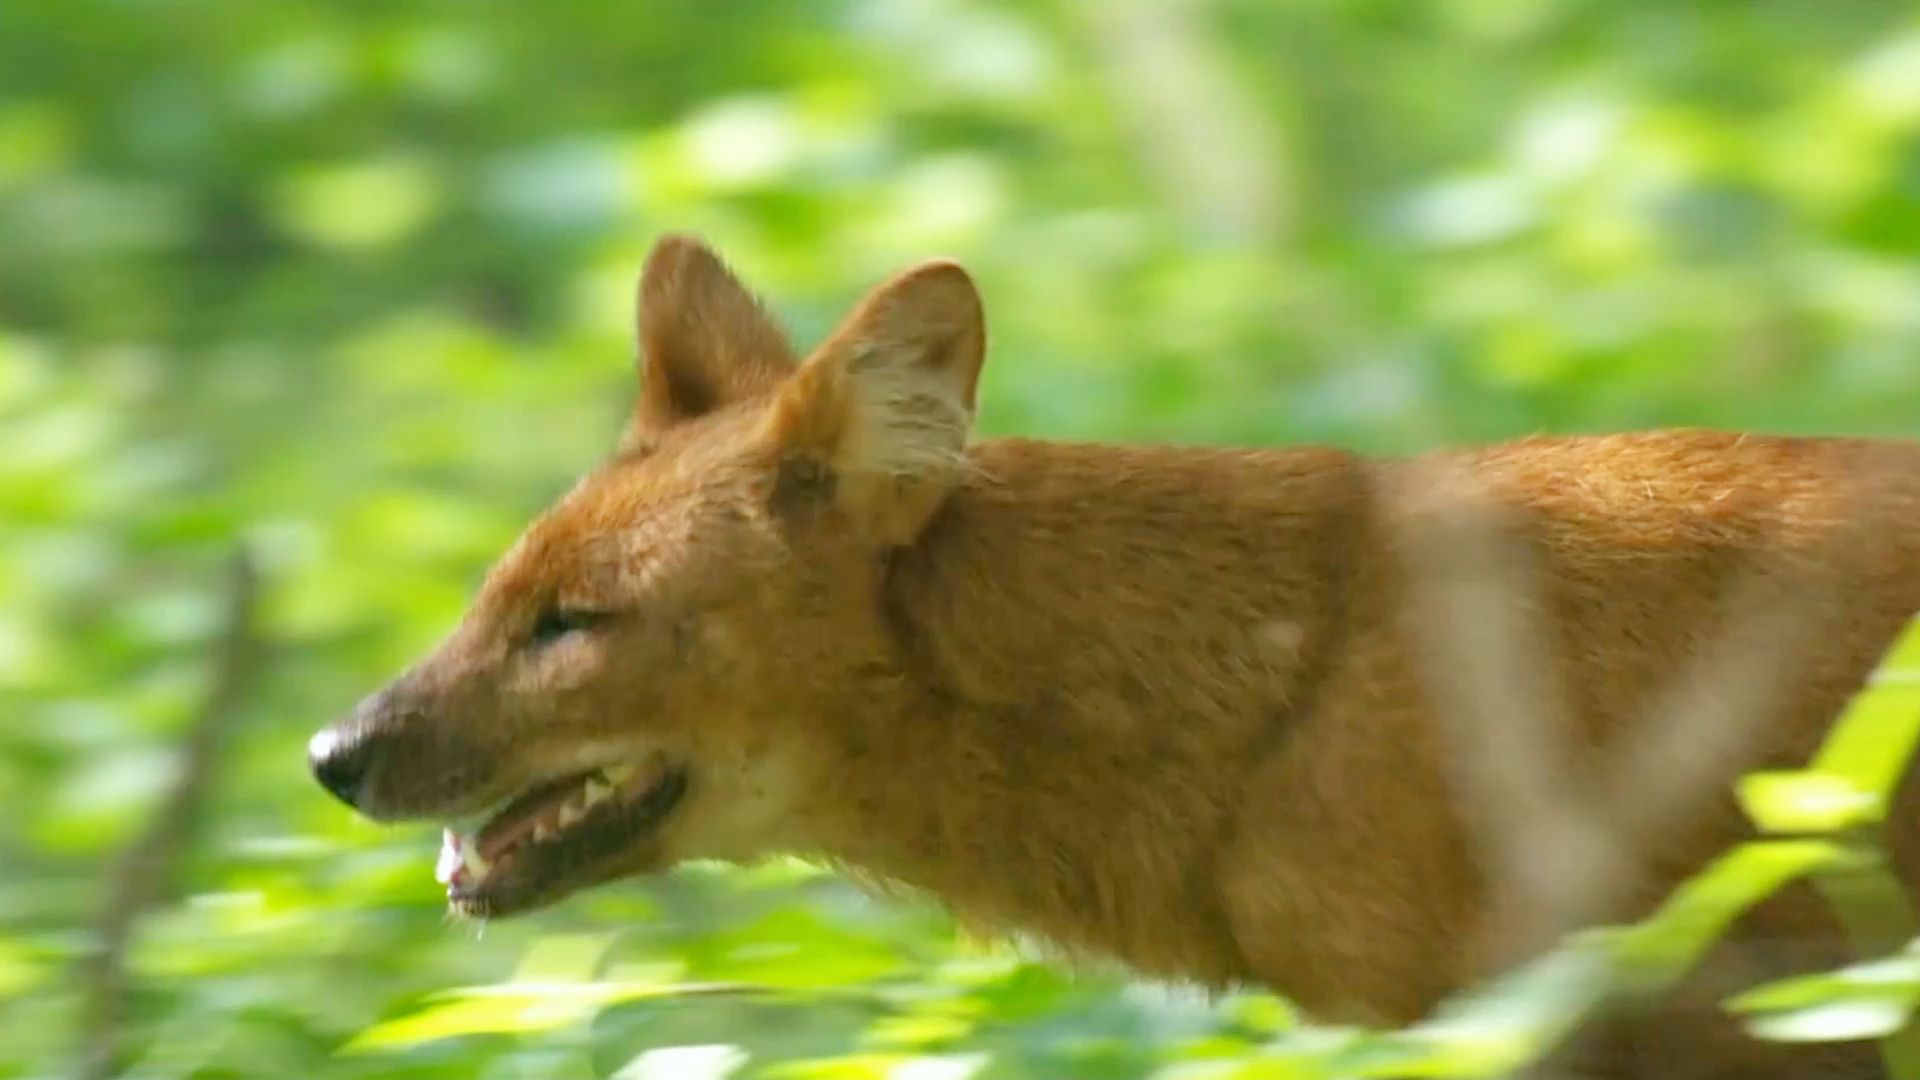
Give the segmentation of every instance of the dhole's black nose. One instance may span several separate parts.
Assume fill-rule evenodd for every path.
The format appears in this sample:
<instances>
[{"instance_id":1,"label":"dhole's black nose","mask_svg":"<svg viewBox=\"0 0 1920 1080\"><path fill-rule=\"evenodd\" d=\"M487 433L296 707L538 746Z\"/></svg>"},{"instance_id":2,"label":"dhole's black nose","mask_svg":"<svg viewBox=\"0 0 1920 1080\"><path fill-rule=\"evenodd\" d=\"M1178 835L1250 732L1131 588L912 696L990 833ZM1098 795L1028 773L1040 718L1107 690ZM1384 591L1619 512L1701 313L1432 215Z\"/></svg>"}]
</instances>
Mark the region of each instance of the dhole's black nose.
<instances>
[{"instance_id":1,"label":"dhole's black nose","mask_svg":"<svg viewBox=\"0 0 1920 1080\"><path fill-rule=\"evenodd\" d=\"M337 728L329 727L315 734L308 743L308 757L311 770L319 782L329 791L348 805L357 807L357 800L372 757L369 739L361 738Z\"/></svg>"}]
</instances>

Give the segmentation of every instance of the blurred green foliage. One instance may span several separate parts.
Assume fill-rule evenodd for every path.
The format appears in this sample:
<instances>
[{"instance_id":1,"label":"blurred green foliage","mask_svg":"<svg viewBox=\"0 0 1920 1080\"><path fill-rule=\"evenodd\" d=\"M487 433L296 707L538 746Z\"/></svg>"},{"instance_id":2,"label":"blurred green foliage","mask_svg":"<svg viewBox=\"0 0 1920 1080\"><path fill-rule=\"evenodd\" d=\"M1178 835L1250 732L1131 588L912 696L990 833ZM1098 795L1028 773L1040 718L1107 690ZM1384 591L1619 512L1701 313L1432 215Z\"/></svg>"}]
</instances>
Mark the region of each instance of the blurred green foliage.
<instances>
[{"instance_id":1,"label":"blurred green foliage","mask_svg":"<svg viewBox=\"0 0 1920 1080\"><path fill-rule=\"evenodd\" d=\"M139 1076L696 1076L1196 1076L1229 1075L1294 1017L1258 994L1209 1003L964 943L926 906L877 902L808 866L708 867L595 892L541 917L473 930L446 923L430 872L434 837L357 823L305 780L301 742L452 625L480 571L525 519L608 446L631 396L631 294L641 253L666 228L706 233L807 342L818 338L862 288L911 260L952 253L978 272L993 330L981 421L990 432L1268 443L1324 439L1381 451L1516 434L1676 423L1920 435L1920 21L1907 3L1302 0L1041 0L1023 5L901 0L452 3L447 0L0 0L0 711L0 1075L57 1069L78 1017L71 965L87 948L105 863L153 810L208 679L224 550L247 534L267 562L267 658L166 905L142 925L132 956L131 1048ZM1909 1005L1920 977L1899 957L1743 1002L1781 1025L1836 996ZM1804 795L1832 779L1773 785L1772 813L1814 813Z\"/></svg>"}]
</instances>

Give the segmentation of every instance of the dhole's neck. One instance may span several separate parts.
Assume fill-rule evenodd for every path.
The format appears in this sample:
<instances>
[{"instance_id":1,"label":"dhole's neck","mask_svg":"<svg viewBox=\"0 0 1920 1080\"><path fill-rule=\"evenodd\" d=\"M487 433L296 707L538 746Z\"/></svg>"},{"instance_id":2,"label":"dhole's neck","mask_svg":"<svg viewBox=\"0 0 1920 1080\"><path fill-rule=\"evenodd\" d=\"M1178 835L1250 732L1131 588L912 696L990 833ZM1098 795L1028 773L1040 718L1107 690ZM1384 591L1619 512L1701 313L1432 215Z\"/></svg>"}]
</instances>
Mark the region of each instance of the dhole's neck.
<instances>
[{"instance_id":1,"label":"dhole's neck","mask_svg":"<svg viewBox=\"0 0 1920 1080\"><path fill-rule=\"evenodd\" d=\"M1006 441L975 448L976 476L950 499L919 544L898 554L883 592L898 667L862 689L863 704L844 721L843 815L827 845L835 856L871 872L938 892L964 919L994 927L1032 929L1068 946L1121 955L1141 969L1230 980L1243 969L1219 914L1209 869L1241 777L1221 774L1220 762L1250 763L1281 737L1308 701L1338 628L1363 485L1355 459L1327 450L1257 453L1080 446Z\"/></svg>"}]
</instances>

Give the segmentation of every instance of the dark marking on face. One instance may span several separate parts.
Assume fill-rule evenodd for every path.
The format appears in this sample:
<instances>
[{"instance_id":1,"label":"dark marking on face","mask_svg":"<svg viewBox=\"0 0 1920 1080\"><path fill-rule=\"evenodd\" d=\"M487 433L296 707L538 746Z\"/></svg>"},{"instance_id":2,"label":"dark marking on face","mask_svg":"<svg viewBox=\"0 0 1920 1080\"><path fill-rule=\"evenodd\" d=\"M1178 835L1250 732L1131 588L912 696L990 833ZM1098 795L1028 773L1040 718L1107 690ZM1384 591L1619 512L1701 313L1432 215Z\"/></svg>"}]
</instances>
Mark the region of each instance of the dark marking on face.
<instances>
[{"instance_id":1,"label":"dark marking on face","mask_svg":"<svg viewBox=\"0 0 1920 1080\"><path fill-rule=\"evenodd\" d=\"M807 457L793 457L782 461L777 471L771 500L772 510L784 516L811 514L828 505L837 489L837 476L826 464Z\"/></svg>"}]
</instances>

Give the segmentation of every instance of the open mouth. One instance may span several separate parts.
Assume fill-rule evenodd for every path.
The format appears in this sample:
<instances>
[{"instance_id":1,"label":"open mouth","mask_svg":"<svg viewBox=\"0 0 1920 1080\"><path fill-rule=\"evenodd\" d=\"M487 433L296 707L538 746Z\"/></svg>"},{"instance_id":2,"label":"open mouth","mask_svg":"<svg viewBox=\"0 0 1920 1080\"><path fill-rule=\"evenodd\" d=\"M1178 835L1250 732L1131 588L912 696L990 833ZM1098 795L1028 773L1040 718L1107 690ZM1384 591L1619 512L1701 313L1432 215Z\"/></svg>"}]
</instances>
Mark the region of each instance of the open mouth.
<instances>
[{"instance_id":1,"label":"open mouth","mask_svg":"<svg viewBox=\"0 0 1920 1080\"><path fill-rule=\"evenodd\" d=\"M500 916L538 906L597 879L612 876L609 865L651 834L678 804L687 786L686 769L658 759L647 765L617 764L567 776L537 786L512 799L472 833L446 828L436 868L436 879L446 886L449 902L455 913L477 917Z\"/></svg>"}]
</instances>

